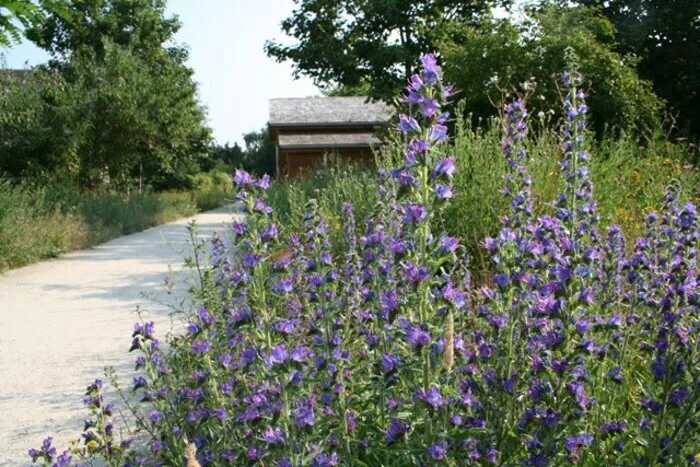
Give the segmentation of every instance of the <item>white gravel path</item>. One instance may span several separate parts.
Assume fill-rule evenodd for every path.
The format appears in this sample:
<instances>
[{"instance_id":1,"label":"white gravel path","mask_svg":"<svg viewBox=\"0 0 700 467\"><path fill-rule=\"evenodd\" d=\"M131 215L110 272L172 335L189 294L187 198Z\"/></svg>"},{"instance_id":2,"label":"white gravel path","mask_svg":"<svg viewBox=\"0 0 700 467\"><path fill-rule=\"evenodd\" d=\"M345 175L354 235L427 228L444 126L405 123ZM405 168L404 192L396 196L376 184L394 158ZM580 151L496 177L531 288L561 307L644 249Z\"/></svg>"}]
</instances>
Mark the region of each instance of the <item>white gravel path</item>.
<instances>
[{"instance_id":1,"label":"white gravel path","mask_svg":"<svg viewBox=\"0 0 700 467\"><path fill-rule=\"evenodd\" d=\"M148 311L147 318L156 322L156 332L161 336L173 327L169 308L157 302L175 303L186 296L186 290L193 277L181 267L186 254L187 224L191 219L185 219L113 240L97 247L67 254L57 259L29 266L0 275L0 465L16 466L28 465L27 448L39 446L46 435L53 435L56 443L65 447L68 440L79 434L87 414L81 400L86 386L97 377L102 377L104 364L111 364L119 371L124 388L131 381L134 355L127 353L137 305ZM202 237L210 236L213 231L223 232L233 215L231 207L225 207L195 216ZM174 296L167 295L162 285L165 276L170 276L175 284Z\"/></svg>"}]
</instances>

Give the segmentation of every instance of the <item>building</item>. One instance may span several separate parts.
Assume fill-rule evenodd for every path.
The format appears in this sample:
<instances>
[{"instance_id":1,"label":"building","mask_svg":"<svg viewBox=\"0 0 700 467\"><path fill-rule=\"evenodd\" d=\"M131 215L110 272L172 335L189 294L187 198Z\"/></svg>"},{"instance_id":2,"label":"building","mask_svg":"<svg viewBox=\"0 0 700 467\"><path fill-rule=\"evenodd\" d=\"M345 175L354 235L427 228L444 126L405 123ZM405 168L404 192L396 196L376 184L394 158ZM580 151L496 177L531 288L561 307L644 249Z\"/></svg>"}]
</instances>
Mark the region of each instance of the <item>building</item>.
<instances>
[{"instance_id":1,"label":"building","mask_svg":"<svg viewBox=\"0 0 700 467\"><path fill-rule=\"evenodd\" d=\"M394 113L391 107L380 102L367 102L366 97L313 97L311 98L282 98L270 100L270 115L269 122L270 136L276 146L276 165L278 177L293 177L322 163L325 156L333 161L341 159L350 162L364 162L373 160L373 150L381 145L381 137Z\"/></svg>"}]
</instances>

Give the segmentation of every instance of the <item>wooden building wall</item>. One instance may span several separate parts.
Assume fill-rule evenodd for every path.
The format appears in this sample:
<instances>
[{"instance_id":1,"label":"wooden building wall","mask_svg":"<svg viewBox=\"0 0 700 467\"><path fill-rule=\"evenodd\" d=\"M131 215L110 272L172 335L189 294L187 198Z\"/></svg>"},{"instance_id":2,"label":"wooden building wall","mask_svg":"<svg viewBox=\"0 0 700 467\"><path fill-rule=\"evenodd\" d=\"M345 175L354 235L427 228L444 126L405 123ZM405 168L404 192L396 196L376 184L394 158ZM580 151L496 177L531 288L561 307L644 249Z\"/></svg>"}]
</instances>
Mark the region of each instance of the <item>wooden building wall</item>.
<instances>
[{"instance_id":1,"label":"wooden building wall","mask_svg":"<svg viewBox=\"0 0 700 467\"><path fill-rule=\"evenodd\" d=\"M280 147L279 154L280 173L282 177L296 177L313 171L313 169L322 165L326 155L328 162L333 163L337 161L342 161L348 163L356 163L365 164L374 162L374 157L370 148L335 148L281 149Z\"/></svg>"}]
</instances>

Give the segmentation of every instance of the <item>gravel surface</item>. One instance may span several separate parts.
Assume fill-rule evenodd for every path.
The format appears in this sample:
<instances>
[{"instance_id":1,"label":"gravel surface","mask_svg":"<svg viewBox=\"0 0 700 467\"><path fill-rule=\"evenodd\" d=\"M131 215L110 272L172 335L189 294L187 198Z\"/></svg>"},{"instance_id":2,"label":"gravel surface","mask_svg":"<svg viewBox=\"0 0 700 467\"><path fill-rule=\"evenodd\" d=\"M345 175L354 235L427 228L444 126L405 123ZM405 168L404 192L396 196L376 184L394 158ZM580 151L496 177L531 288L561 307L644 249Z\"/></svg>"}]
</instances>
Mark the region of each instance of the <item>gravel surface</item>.
<instances>
[{"instance_id":1,"label":"gravel surface","mask_svg":"<svg viewBox=\"0 0 700 467\"><path fill-rule=\"evenodd\" d=\"M127 354L137 306L146 311L144 318L155 321L158 336L180 328L182 320L171 316L172 309L165 302L189 310L185 291L195 278L181 266L188 251L186 225L192 219L184 219L111 241L91 249L73 252L56 259L14 270L0 276L0 465L31 465L26 454L29 447L39 447L45 436L52 435L59 448L67 447L68 440L78 436L87 413L81 402L85 388L94 378L102 377L105 364L113 365L120 375L122 386L128 389L132 376L134 354ZM195 218L202 238L210 237L213 231L222 232L234 214L231 206L199 214ZM172 294L167 293L163 283L167 275L175 286Z\"/></svg>"}]
</instances>

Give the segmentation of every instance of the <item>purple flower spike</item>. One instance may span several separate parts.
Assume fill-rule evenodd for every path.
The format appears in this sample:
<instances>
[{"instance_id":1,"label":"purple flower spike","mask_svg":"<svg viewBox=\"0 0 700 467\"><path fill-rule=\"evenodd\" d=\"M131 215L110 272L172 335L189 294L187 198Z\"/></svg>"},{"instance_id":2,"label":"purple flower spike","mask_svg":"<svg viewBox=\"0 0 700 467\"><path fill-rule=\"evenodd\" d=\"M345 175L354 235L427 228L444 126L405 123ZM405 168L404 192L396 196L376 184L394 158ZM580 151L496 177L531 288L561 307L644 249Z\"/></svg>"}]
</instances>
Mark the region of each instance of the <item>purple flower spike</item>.
<instances>
[{"instance_id":1,"label":"purple flower spike","mask_svg":"<svg viewBox=\"0 0 700 467\"><path fill-rule=\"evenodd\" d=\"M421 75L423 80L426 85L433 85L437 83L440 78L439 73L439 69L437 65L437 61L434 54L430 53L424 55L421 57L422 71Z\"/></svg>"}]
</instances>

